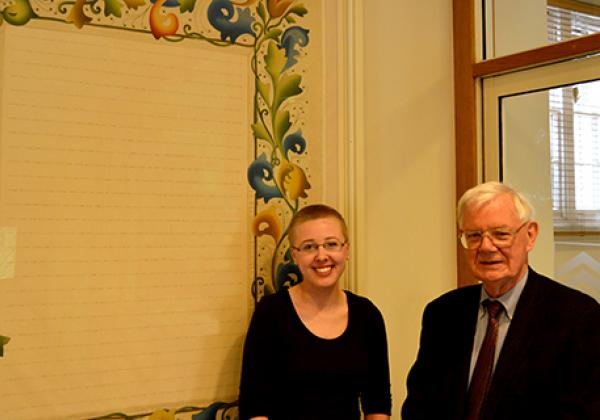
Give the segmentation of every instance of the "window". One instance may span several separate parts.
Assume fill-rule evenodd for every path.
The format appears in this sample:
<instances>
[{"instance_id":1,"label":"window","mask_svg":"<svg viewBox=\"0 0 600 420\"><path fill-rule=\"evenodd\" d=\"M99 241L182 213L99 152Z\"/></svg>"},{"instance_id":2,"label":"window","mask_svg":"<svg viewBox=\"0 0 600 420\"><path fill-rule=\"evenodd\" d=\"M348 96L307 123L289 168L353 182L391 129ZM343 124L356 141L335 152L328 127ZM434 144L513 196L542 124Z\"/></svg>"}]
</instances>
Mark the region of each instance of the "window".
<instances>
[{"instance_id":1,"label":"window","mask_svg":"<svg viewBox=\"0 0 600 420\"><path fill-rule=\"evenodd\" d=\"M559 231L600 231L600 80L552 89L549 96L552 190L555 229ZM548 5L548 38L550 42L557 42L600 31L600 16Z\"/></svg>"}]
</instances>

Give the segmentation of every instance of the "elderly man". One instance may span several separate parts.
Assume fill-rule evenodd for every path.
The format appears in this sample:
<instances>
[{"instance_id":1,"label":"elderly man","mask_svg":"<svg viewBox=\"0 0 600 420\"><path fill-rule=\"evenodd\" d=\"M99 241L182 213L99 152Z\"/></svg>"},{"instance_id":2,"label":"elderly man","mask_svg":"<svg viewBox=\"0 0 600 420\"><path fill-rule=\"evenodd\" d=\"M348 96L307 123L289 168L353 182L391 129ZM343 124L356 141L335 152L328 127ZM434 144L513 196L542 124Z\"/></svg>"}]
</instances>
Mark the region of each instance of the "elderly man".
<instances>
[{"instance_id":1,"label":"elderly man","mask_svg":"<svg viewBox=\"0 0 600 420\"><path fill-rule=\"evenodd\" d=\"M472 274L481 284L453 290L430 302L424 311L419 352L407 380L408 394L402 408L402 419L468 420L600 419L600 305L588 295L567 287L537 273L528 266L528 254L534 246L539 226L532 218L532 207L524 196L505 185L497 182L488 182L477 186L466 192L458 203L458 222L460 237Z\"/></svg>"}]
</instances>

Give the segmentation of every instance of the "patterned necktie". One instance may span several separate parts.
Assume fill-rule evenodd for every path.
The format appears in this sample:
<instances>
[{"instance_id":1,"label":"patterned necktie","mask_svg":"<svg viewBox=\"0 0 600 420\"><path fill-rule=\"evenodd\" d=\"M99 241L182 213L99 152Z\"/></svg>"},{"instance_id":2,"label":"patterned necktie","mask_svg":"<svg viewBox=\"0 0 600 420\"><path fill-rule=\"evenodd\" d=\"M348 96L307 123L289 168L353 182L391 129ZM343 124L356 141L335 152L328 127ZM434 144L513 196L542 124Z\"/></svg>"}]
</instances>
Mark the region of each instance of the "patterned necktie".
<instances>
[{"instance_id":1,"label":"patterned necktie","mask_svg":"<svg viewBox=\"0 0 600 420\"><path fill-rule=\"evenodd\" d=\"M496 343L498 334L498 317L501 311L502 304L497 301L484 300L483 305L487 308L488 314L488 323L485 335L472 376L468 394L468 411L467 420L479 420L480 416L485 399L490 385L493 368Z\"/></svg>"}]
</instances>

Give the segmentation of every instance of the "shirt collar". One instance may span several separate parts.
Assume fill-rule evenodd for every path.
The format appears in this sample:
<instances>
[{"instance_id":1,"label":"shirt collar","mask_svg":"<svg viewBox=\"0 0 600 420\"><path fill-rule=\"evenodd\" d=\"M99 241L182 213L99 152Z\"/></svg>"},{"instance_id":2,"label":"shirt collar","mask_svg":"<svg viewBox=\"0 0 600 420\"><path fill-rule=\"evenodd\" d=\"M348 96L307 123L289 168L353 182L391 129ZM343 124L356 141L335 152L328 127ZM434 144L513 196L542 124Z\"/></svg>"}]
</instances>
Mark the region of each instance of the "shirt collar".
<instances>
[{"instance_id":1,"label":"shirt collar","mask_svg":"<svg viewBox=\"0 0 600 420\"><path fill-rule=\"evenodd\" d=\"M528 269L521 279L516 283L514 287L496 299L491 298L486 292L484 287L482 286L481 290L480 303L480 308L485 315L485 309L481 304L485 299L495 300L499 301L503 306L505 310L507 316L509 320L512 320L518 301L527 281L528 277Z\"/></svg>"}]
</instances>

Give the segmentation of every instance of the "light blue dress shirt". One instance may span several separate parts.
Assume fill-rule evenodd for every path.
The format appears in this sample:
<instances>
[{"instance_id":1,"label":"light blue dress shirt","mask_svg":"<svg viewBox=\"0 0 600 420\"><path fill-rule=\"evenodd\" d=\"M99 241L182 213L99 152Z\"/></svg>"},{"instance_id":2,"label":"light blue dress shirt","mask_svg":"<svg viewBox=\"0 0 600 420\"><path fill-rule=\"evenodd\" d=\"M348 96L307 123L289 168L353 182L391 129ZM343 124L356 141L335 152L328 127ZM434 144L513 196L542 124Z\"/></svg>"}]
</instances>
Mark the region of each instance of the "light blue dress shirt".
<instances>
[{"instance_id":1,"label":"light blue dress shirt","mask_svg":"<svg viewBox=\"0 0 600 420\"><path fill-rule=\"evenodd\" d=\"M494 359L494 369L498 359L511 322L519 299L527 281L528 270L521 279L516 283L514 287L495 300L499 301L503 307L499 316L499 328ZM476 328L470 366L469 383L471 379L479 353L481 347L485 336L488 320L488 316L487 311L482 302L487 299L494 300L486 292L484 287L482 287Z\"/></svg>"}]
</instances>

